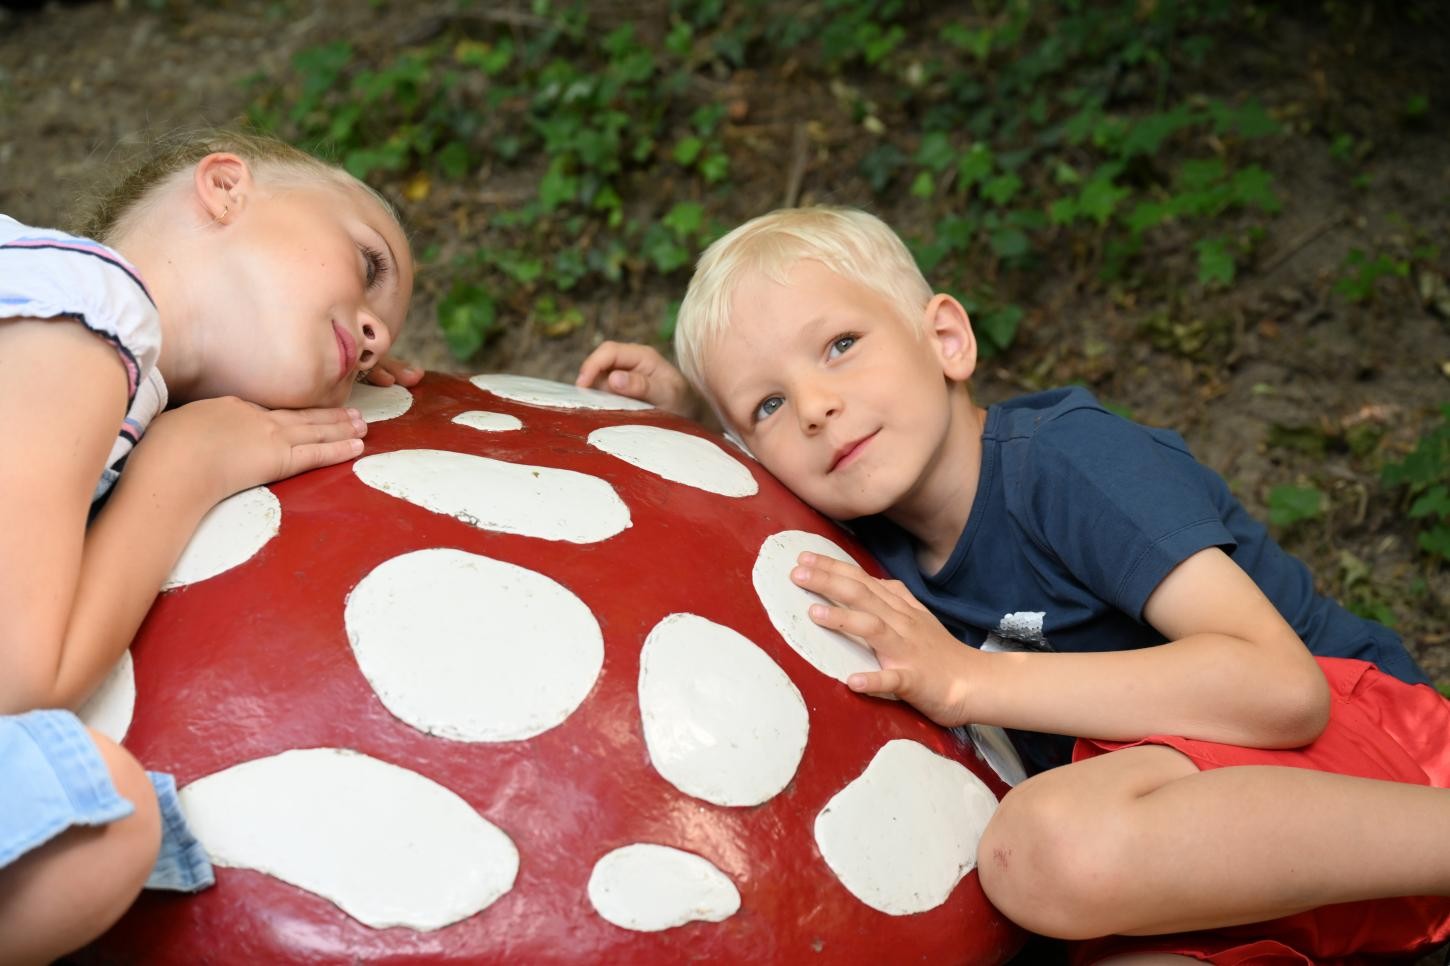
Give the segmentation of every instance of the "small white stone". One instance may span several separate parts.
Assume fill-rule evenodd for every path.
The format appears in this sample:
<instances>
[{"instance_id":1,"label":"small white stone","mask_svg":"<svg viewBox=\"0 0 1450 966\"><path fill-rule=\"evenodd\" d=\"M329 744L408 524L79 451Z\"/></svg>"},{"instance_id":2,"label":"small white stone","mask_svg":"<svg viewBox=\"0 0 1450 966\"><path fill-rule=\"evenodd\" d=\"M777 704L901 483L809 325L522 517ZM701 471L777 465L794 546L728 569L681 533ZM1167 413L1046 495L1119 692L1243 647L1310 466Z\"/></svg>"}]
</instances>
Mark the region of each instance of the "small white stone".
<instances>
[{"instance_id":1,"label":"small white stone","mask_svg":"<svg viewBox=\"0 0 1450 966\"><path fill-rule=\"evenodd\" d=\"M959 881L975 867L978 842L998 804L992 792L963 765L938 755L915 741L897 738L882 747L862 774L834 796L815 819L815 837L820 853L848 891L873 908L894 916L925 912L945 902Z\"/></svg>"},{"instance_id":2,"label":"small white stone","mask_svg":"<svg viewBox=\"0 0 1450 966\"><path fill-rule=\"evenodd\" d=\"M809 607L816 603L826 603L823 598L796 585L789 579L800 553L805 551L851 563L854 559L834 542L820 535L803 531L783 531L767 537L760 548L752 575L753 585L771 621L786 642L820 672L843 682L853 673L879 670L879 663L870 648L843 634L818 626L809 617Z\"/></svg>"},{"instance_id":3,"label":"small white stone","mask_svg":"<svg viewBox=\"0 0 1450 966\"><path fill-rule=\"evenodd\" d=\"M401 925L416 930L436 930L484 910L513 887L520 859L513 841L454 792L413 771L347 749L313 748L252 760L199 779L180 790L181 806L190 826L215 865L256 870L328 899L358 921L377 929Z\"/></svg>"},{"instance_id":4,"label":"small white stone","mask_svg":"<svg viewBox=\"0 0 1450 966\"><path fill-rule=\"evenodd\" d=\"M589 607L553 579L516 565L459 550L439 548L416 551L392 558L368 573L348 596L343 616L347 634L361 671L389 712L421 731L457 740L500 742L530 738L560 724L584 701L603 665L603 635Z\"/></svg>"},{"instance_id":5,"label":"small white stone","mask_svg":"<svg viewBox=\"0 0 1450 966\"><path fill-rule=\"evenodd\" d=\"M168 590L199 582L229 570L249 560L279 532L282 516L281 504L267 487L256 487L236 494L220 502L204 516L161 589Z\"/></svg>"},{"instance_id":6,"label":"small white stone","mask_svg":"<svg viewBox=\"0 0 1450 966\"><path fill-rule=\"evenodd\" d=\"M488 374L471 376L472 383L479 388L498 396L527 404L568 409L617 410L641 410L655 408L647 403L610 393L538 378L504 374Z\"/></svg>"},{"instance_id":7,"label":"small white stone","mask_svg":"<svg viewBox=\"0 0 1450 966\"><path fill-rule=\"evenodd\" d=\"M478 528L545 539L585 544L605 540L631 526L629 509L606 481L583 473L544 466L532 466L444 450L414 449L388 452L363 457L352 464L355 475L366 484L398 498Z\"/></svg>"},{"instance_id":8,"label":"small white stone","mask_svg":"<svg viewBox=\"0 0 1450 966\"><path fill-rule=\"evenodd\" d=\"M738 632L695 615L680 613L666 616L648 635L640 656L639 699L645 739L654 769L684 793L722 806L751 806L765 802L785 788L794 775L806 747L809 724L807 708L796 686L763 650Z\"/></svg>"},{"instance_id":9,"label":"small white stone","mask_svg":"<svg viewBox=\"0 0 1450 966\"><path fill-rule=\"evenodd\" d=\"M728 877L707 860L695 854L658 844L639 843L617 849L603 856L595 865L588 884L588 898L601 917L621 928L643 932L656 932L694 921L719 922L734 914L740 907L739 892Z\"/></svg>"},{"instance_id":10,"label":"small white stone","mask_svg":"<svg viewBox=\"0 0 1450 966\"><path fill-rule=\"evenodd\" d=\"M523 425L522 421L516 417L508 414L475 410L461 413L455 416L452 422L485 432L510 431L521 429Z\"/></svg>"},{"instance_id":11,"label":"small white stone","mask_svg":"<svg viewBox=\"0 0 1450 966\"><path fill-rule=\"evenodd\" d=\"M746 467L709 440L694 435L660 427L637 425L619 425L596 430L587 437L589 444L626 462L668 480L729 497L746 497L759 492L756 480Z\"/></svg>"},{"instance_id":12,"label":"small white stone","mask_svg":"<svg viewBox=\"0 0 1450 966\"><path fill-rule=\"evenodd\" d=\"M381 387L363 383L356 383L353 388L346 406L358 409L363 420L369 424L395 418L407 412L412 405L413 397L409 390L400 385Z\"/></svg>"}]
</instances>

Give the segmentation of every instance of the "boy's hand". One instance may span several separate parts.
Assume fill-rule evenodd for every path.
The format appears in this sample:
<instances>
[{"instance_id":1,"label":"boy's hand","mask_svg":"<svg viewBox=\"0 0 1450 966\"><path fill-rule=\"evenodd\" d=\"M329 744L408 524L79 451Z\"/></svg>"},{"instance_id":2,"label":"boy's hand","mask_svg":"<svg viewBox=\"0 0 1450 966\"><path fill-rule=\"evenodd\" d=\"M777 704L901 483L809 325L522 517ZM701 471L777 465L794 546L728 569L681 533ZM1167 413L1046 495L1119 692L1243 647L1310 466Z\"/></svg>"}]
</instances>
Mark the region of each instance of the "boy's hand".
<instances>
[{"instance_id":1,"label":"boy's hand","mask_svg":"<svg viewBox=\"0 0 1450 966\"><path fill-rule=\"evenodd\" d=\"M801 554L791 576L795 584L831 600L835 605L813 604L809 614L817 625L859 638L872 648L881 664L881 671L851 674L846 682L853 691L879 695L894 695L911 704L938 724L951 727L971 721L965 702L965 682L979 653L955 639L900 582L879 580L853 564L807 552Z\"/></svg>"},{"instance_id":2,"label":"boy's hand","mask_svg":"<svg viewBox=\"0 0 1450 966\"><path fill-rule=\"evenodd\" d=\"M639 344L605 341L582 362L575 385L580 387L600 389L647 402L669 412L689 418L698 418L701 411L700 401L678 370L654 348Z\"/></svg>"},{"instance_id":3,"label":"boy's hand","mask_svg":"<svg viewBox=\"0 0 1450 966\"><path fill-rule=\"evenodd\" d=\"M366 382L376 386L385 387L397 384L406 387L413 387L423 378L424 370L402 360L385 354L376 365L365 374Z\"/></svg>"},{"instance_id":4,"label":"boy's hand","mask_svg":"<svg viewBox=\"0 0 1450 966\"><path fill-rule=\"evenodd\" d=\"M368 426L355 409L270 410L231 396L195 401L162 414L152 424L137 449L137 454L163 452L152 458L170 458L178 472L197 474L204 489L203 498L216 502L239 491L360 456Z\"/></svg>"}]
</instances>

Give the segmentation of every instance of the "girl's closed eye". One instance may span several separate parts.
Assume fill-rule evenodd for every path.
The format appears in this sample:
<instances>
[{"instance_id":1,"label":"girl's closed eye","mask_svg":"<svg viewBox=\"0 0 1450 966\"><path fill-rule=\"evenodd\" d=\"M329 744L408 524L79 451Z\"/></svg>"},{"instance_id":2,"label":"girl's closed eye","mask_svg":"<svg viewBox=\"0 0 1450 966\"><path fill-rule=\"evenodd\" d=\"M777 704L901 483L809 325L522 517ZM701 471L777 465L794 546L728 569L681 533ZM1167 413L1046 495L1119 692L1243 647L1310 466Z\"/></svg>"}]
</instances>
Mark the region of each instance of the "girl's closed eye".
<instances>
[{"instance_id":1,"label":"girl's closed eye","mask_svg":"<svg viewBox=\"0 0 1450 966\"><path fill-rule=\"evenodd\" d=\"M783 404L783 398L779 396L769 396L762 400L757 406L752 415L752 422L760 422L767 418L779 409Z\"/></svg>"},{"instance_id":2,"label":"girl's closed eye","mask_svg":"<svg viewBox=\"0 0 1450 966\"><path fill-rule=\"evenodd\" d=\"M386 255L379 250L363 244L360 248L365 261L366 275L366 284L368 289L375 288L387 275L391 269L391 265Z\"/></svg>"},{"instance_id":3,"label":"girl's closed eye","mask_svg":"<svg viewBox=\"0 0 1450 966\"><path fill-rule=\"evenodd\" d=\"M845 334L836 337L831 342L828 348L827 355L827 359L835 359L842 355L854 346L860 338L855 334Z\"/></svg>"}]
</instances>

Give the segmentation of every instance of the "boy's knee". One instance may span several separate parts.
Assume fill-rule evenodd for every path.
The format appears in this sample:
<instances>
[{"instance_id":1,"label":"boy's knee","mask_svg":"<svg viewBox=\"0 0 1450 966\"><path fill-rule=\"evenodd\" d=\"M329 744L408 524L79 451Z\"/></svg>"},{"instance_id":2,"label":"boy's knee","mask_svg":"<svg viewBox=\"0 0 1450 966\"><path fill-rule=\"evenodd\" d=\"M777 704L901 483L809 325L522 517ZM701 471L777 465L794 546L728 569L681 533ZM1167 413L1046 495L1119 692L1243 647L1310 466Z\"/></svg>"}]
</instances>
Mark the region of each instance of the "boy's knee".
<instances>
[{"instance_id":1,"label":"boy's knee","mask_svg":"<svg viewBox=\"0 0 1450 966\"><path fill-rule=\"evenodd\" d=\"M110 853L115 862L118 873L124 870L123 880L134 880L138 892L153 867L159 852L161 837L161 821L159 808L154 789L143 767L130 753L106 737L92 730L90 734L119 794L135 807L133 814L106 827L106 832L111 841Z\"/></svg>"},{"instance_id":2,"label":"boy's knee","mask_svg":"<svg viewBox=\"0 0 1450 966\"><path fill-rule=\"evenodd\" d=\"M978 875L986 895L1003 914L1022 927L1054 938L1079 939L1101 935L1108 904L1121 892L1114 886L1120 864L1114 858L1122 844L1113 832L1116 823L1097 812L1089 813L1062 782L1034 783L1030 781L1007 794L984 833L978 851Z\"/></svg>"}]
</instances>

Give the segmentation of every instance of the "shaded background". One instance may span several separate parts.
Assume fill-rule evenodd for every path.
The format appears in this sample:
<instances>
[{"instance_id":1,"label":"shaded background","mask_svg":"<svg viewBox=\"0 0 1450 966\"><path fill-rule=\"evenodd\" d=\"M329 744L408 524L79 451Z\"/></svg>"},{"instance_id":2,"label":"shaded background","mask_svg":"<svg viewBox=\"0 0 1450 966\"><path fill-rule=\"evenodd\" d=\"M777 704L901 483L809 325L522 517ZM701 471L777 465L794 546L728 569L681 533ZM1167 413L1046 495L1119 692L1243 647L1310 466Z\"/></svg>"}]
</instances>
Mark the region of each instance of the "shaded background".
<instances>
[{"instance_id":1,"label":"shaded background","mask_svg":"<svg viewBox=\"0 0 1450 966\"><path fill-rule=\"evenodd\" d=\"M811 3L336 3L137 1L0 8L0 209L27 222L64 224L89 190L153 138L197 126L245 121L331 155L398 201L423 264L412 319L399 350L435 369L507 371L565 379L602 338L664 342L695 254L735 222L786 203L855 203L882 214L907 236L932 282L966 301L990 355L976 383L981 401L1076 381L1133 418L1178 429L1290 549L1310 561L1324 590L1397 627L1443 690L1450 685L1450 495L1450 288L1448 16L1437 3L1047 2L922 3L827 0Z\"/></svg>"}]
</instances>

